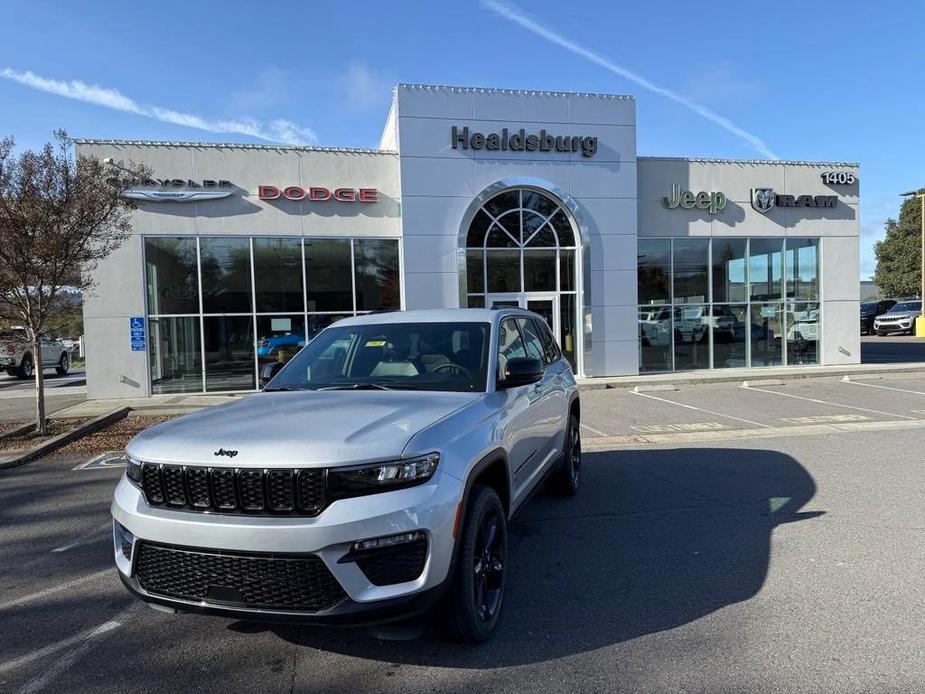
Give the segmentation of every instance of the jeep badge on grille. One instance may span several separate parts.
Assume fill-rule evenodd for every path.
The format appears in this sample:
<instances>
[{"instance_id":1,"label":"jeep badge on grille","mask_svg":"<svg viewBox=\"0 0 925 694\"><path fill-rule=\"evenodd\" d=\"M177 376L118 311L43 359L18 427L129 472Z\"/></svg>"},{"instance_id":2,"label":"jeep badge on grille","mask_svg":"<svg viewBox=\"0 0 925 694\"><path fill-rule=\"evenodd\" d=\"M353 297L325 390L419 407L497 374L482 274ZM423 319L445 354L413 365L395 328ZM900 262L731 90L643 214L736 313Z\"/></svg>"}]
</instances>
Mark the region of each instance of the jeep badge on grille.
<instances>
[{"instance_id":1,"label":"jeep badge on grille","mask_svg":"<svg viewBox=\"0 0 925 694\"><path fill-rule=\"evenodd\" d=\"M228 450L221 448L213 453L216 456L225 456L231 458L235 457L239 452L236 450Z\"/></svg>"}]
</instances>

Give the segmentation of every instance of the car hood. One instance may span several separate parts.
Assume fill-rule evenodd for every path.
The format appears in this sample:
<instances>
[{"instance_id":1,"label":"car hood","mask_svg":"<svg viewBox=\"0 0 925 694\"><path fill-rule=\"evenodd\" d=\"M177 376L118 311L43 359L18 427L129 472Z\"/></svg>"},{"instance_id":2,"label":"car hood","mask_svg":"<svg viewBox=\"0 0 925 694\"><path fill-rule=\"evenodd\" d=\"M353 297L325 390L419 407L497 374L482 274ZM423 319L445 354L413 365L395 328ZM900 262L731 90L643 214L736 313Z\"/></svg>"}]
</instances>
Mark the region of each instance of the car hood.
<instances>
[{"instance_id":1,"label":"car hood","mask_svg":"<svg viewBox=\"0 0 925 694\"><path fill-rule=\"evenodd\" d=\"M300 391L253 394L235 402L210 408L157 425L140 433L129 442L126 451L139 460L169 463L248 467L301 465L306 466L326 466L398 458L411 438L424 428L479 400L481 393L428 392L424 391ZM232 456L216 454L219 450L237 453Z\"/></svg>"},{"instance_id":2,"label":"car hood","mask_svg":"<svg viewBox=\"0 0 925 694\"><path fill-rule=\"evenodd\" d=\"M920 311L903 311L899 312L888 312L880 315L878 318L883 319L895 319L899 318L903 319L920 315Z\"/></svg>"}]
</instances>

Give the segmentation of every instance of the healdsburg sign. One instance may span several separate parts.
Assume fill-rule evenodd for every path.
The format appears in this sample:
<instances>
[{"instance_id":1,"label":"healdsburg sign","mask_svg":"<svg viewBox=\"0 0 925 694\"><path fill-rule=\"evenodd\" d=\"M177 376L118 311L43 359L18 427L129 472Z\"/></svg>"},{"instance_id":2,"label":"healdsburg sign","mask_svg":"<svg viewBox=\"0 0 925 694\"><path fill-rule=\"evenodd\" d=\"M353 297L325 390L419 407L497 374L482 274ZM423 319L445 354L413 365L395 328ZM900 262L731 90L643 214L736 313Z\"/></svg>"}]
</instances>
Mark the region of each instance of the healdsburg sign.
<instances>
[{"instance_id":1,"label":"healdsburg sign","mask_svg":"<svg viewBox=\"0 0 925 694\"><path fill-rule=\"evenodd\" d=\"M503 128L500 133L484 133L470 130L467 126L461 128L454 125L451 129L451 145L452 149L500 151L551 152L572 152L579 153L584 157L591 157L597 152L598 140L597 136L581 135L553 135L542 129L537 133L528 134L524 127L512 132L507 128Z\"/></svg>"}]
</instances>

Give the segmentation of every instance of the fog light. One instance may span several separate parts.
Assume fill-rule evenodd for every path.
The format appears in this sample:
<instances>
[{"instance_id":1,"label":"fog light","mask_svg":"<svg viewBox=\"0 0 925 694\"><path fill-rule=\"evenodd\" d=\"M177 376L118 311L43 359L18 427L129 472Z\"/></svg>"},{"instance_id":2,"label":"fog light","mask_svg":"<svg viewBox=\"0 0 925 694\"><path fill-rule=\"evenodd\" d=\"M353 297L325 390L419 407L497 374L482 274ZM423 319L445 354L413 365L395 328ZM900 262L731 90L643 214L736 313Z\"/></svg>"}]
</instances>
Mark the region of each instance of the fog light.
<instances>
[{"instance_id":1,"label":"fog light","mask_svg":"<svg viewBox=\"0 0 925 694\"><path fill-rule=\"evenodd\" d=\"M134 535L126 528L117 522L114 522L117 540L119 542L122 553L127 560L131 561L134 539Z\"/></svg>"},{"instance_id":2,"label":"fog light","mask_svg":"<svg viewBox=\"0 0 925 694\"><path fill-rule=\"evenodd\" d=\"M413 542L424 539L424 534L421 530L383 537L365 540L355 542L351 547L351 551L356 552L369 550L380 549L397 545Z\"/></svg>"}]
</instances>

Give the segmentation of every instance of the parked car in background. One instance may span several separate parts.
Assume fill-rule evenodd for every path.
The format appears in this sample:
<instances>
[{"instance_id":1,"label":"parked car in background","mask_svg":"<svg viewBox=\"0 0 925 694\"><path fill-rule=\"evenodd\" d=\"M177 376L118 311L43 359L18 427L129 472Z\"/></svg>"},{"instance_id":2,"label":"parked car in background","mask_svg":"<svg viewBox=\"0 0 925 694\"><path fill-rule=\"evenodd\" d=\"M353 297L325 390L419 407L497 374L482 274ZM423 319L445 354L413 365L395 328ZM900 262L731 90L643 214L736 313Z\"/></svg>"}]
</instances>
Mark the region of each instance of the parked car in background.
<instances>
[{"instance_id":1,"label":"parked car in background","mask_svg":"<svg viewBox=\"0 0 925 694\"><path fill-rule=\"evenodd\" d=\"M884 299L877 301L868 301L860 303L860 331L861 335L868 335L874 333L874 320L879 316L887 312L896 305L897 301L890 299Z\"/></svg>"},{"instance_id":2,"label":"parked car in background","mask_svg":"<svg viewBox=\"0 0 925 694\"><path fill-rule=\"evenodd\" d=\"M0 370L4 370L8 373L22 379L30 378L34 375L35 362L31 342L28 338L24 329L16 328L0 334ZM60 376L67 374L70 368L70 359L67 348L59 341L44 337L41 339L42 369L49 369L54 368Z\"/></svg>"},{"instance_id":3,"label":"parked car in background","mask_svg":"<svg viewBox=\"0 0 925 694\"><path fill-rule=\"evenodd\" d=\"M921 314L922 300L899 301L889 311L874 319L874 330L878 336L901 333L914 334L915 328L915 319Z\"/></svg>"},{"instance_id":4,"label":"parked car in background","mask_svg":"<svg viewBox=\"0 0 925 694\"><path fill-rule=\"evenodd\" d=\"M669 307L663 306L653 306L640 310L638 315L640 340L643 347L654 346L668 346L671 342L671 311Z\"/></svg>"},{"instance_id":5,"label":"parked car in background","mask_svg":"<svg viewBox=\"0 0 925 694\"><path fill-rule=\"evenodd\" d=\"M300 332L294 332L281 335L274 335L257 340L257 355L259 360L276 360L279 350L284 349L293 354L302 348L306 343L305 336Z\"/></svg>"}]
</instances>

